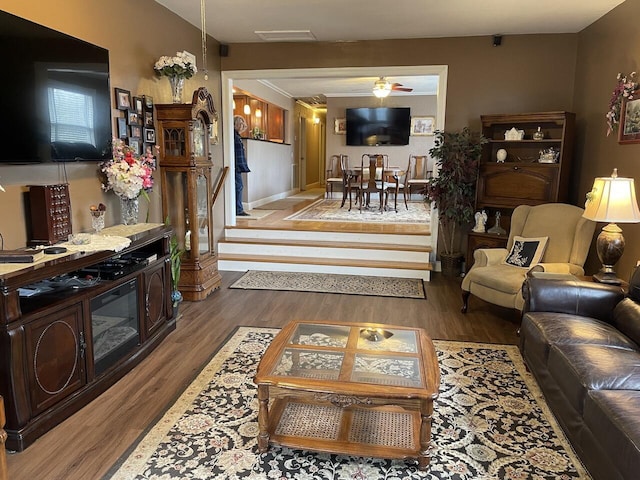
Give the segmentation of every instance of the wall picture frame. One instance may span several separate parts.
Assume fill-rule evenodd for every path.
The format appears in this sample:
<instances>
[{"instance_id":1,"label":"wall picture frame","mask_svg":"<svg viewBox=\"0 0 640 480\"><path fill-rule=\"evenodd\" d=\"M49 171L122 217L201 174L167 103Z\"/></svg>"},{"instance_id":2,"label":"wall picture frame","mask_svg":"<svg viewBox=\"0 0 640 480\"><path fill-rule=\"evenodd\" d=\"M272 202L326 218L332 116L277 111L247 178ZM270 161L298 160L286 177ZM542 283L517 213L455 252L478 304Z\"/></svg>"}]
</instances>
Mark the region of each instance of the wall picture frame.
<instances>
[{"instance_id":1,"label":"wall picture frame","mask_svg":"<svg viewBox=\"0 0 640 480\"><path fill-rule=\"evenodd\" d=\"M143 97L136 96L132 96L132 107L135 112L139 115L141 116L143 113L143 108L144 102Z\"/></svg>"},{"instance_id":2,"label":"wall picture frame","mask_svg":"<svg viewBox=\"0 0 640 480\"><path fill-rule=\"evenodd\" d=\"M130 127L131 135L130 134L131 137L140 138L142 135L142 127L138 125L133 125Z\"/></svg>"},{"instance_id":3,"label":"wall picture frame","mask_svg":"<svg viewBox=\"0 0 640 480\"><path fill-rule=\"evenodd\" d=\"M144 139L146 144L147 143L154 144L156 143L156 133L154 128L145 128L144 131L145 135Z\"/></svg>"},{"instance_id":4,"label":"wall picture frame","mask_svg":"<svg viewBox=\"0 0 640 480\"><path fill-rule=\"evenodd\" d=\"M154 127L154 123L153 112L145 111L144 114L144 123L145 127L153 128Z\"/></svg>"},{"instance_id":5,"label":"wall picture frame","mask_svg":"<svg viewBox=\"0 0 640 480\"><path fill-rule=\"evenodd\" d=\"M140 116L133 110L128 110L127 113L127 121L128 125L141 125L141 123Z\"/></svg>"},{"instance_id":6,"label":"wall picture frame","mask_svg":"<svg viewBox=\"0 0 640 480\"><path fill-rule=\"evenodd\" d=\"M115 102L117 110L127 110L131 109L131 96L130 91L122 89L116 87L114 88L115 96Z\"/></svg>"},{"instance_id":7,"label":"wall picture frame","mask_svg":"<svg viewBox=\"0 0 640 480\"><path fill-rule=\"evenodd\" d=\"M626 96L623 100L621 107L621 116L618 130L619 136L618 140L620 144L625 144L640 143L640 98L634 98L630 100Z\"/></svg>"},{"instance_id":8,"label":"wall picture frame","mask_svg":"<svg viewBox=\"0 0 640 480\"><path fill-rule=\"evenodd\" d=\"M410 136L430 136L435 134L435 117L431 116L418 116L414 117L411 117Z\"/></svg>"},{"instance_id":9,"label":"wall picture frame","mask_svg":"<svg viewBox=\"0 0 640 480\"><path fill-rule=\"evenodd\" d=\"M346 135L346 118L335 118L334 123L334 133L340 135Z\"/></svg>"},{"instance_id":10,"label":"wall picture frame","mask_svg":"<svg viewBox=\"0 0 640 480\"><path fill-rule=\"evenodd\" d=\"M128 137L127 124L127 119L123 117L119 117L118 119L117 117L117 130L118 138L121 139L125 139Z\"/></svg>"},{"instance_id":11,"label":"wall picture frame","mask_svg":"<svg viewBox=\"0 0 640 480\"><path fill-rule=\"evenodd\" d=\"M139 155L141 152L141 143L140 138L136 138L130 137L128 139L128 146L130 147L134 154Z\"/></svg>"}]
</instances>

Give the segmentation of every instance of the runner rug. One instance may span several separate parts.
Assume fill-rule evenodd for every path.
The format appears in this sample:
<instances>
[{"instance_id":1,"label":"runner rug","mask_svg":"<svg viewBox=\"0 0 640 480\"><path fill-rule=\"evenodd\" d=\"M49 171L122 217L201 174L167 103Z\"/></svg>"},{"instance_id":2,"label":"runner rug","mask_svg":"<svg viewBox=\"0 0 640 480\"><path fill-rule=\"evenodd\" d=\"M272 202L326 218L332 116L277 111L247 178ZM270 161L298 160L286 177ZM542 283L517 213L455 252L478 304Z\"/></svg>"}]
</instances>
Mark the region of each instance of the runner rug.
<instances>
[{"instance_id":1,"label":"runner rug","mask_svg":"<svg viewBox=\"0 0 640 480\"><path fill-rule=\"evenodd\" d=\"M393 210L380 212L378 205L374 200L371 208L360 211L355 204L349 212L348 202L341 208L341 200L322 199L285 218L284 220L338 222L362 222L418 224L430 223L430 211L428 205L424 202L408 202L406 209L403 202L399 198L397 212Z\"/></svg>"},{"instance_id":2,"label":"runner rug","mask_svg":"<svg viewBox=\"0 0 640 480\"><path fill-rule=\"evenodd\" d=\"M435 341L441 372L441 390L434 408L431 466L427 472L420 472L413 461L397 461L317 453L272 446L266 454L258 454L256 436L258 432L256 388L252 380L263 352L279 330L243 327L224 345L166 413L112 469L106 477L114 480L133 479L326 479L406 480L411 479L564 479L589 478L574 454L548 409L535 382L524 366L517 347L513 346L441 341Z\"/></svg>"},{"instance_id":3,"label":"runner rug","mask_svg":"<svg viewBox=\"0 0 640 480\"><path fill-rule=\"evenodd\" d=\"M295 272L249 271L229 287L235 289L248 289L329 293L408 298L417 298L422 299L426 298L422 279L386 277L315 273Z\"/></svg>"}]
</instances>

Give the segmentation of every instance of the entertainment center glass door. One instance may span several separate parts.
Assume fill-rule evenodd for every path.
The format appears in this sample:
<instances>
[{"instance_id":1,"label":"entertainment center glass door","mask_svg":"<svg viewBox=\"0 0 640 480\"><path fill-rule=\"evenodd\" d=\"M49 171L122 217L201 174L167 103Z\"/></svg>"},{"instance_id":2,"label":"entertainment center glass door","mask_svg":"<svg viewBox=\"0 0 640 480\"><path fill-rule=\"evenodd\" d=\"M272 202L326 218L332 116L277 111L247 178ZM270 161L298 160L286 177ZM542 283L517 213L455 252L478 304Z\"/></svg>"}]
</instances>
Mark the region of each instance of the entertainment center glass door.
<instances>
[{"instance_id":1,"label":"entertainment center glass door","mask_svg":"<svg viewBox=\"0 0 640 480\"><path fill-rule=\"evenodd\" d=\"M91 314L93 355L95 374L99 375L116 363L139 344L139 324L137 286L137 279L128 282L94 298L91 302Z\"/></svg>"}]
</instances>

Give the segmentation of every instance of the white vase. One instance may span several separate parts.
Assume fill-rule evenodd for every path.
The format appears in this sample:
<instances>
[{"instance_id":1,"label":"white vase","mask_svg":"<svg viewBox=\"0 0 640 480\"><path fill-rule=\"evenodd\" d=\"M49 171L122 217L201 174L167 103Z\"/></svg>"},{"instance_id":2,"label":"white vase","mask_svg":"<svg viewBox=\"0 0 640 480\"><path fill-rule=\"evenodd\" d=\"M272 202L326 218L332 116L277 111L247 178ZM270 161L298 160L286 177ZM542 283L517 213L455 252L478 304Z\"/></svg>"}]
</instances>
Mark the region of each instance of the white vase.
<instances>
[{"instance_id":1,"label":"white vase","mask_svg":"<svg viewBox=\"0 0 640 480\"><path fill-rule=\"evenodd\" d=\"M182 103L182 94L184 86L185 79L180 77L172 76L168 77L171 87L172 93L172 103Z\"/></svg>"}]
</instances>

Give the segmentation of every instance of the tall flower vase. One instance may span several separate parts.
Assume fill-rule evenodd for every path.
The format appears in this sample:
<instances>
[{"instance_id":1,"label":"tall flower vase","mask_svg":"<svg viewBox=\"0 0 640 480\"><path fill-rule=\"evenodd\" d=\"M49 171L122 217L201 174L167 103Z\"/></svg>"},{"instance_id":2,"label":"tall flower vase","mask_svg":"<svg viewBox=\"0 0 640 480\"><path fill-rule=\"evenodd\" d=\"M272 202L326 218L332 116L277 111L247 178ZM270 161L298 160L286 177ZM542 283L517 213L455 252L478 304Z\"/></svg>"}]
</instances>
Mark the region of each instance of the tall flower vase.
<instances>
[{"instance_id":1,"label":"tall flower vase","mask_svg":"<svg viewBox=\"0 0 640 480\"><path fill-rule=\"evenodd\" d=\"M125 225L134 225L138 223L139 207L139 199L137 198L132 199L120 197L121 207L121 211L122 223Z\"/></svg>"},{"instance_id":2,"label":"tall flower vase","mask_svg":"<svg viewBox=\"0 0 640 480\"><path fill-rule=\"evenodd\" d=\"M185 79L180 77L174 76L170 76L166 78L168 78L171 86L172 94L172 103L182 103L182 94L184 86Z\"/></svg>"}]
</instances>

